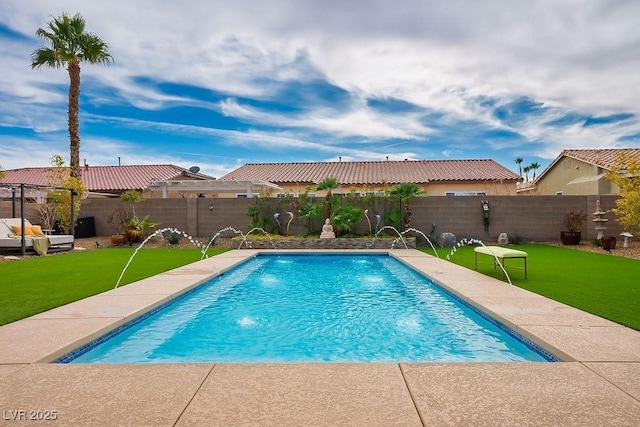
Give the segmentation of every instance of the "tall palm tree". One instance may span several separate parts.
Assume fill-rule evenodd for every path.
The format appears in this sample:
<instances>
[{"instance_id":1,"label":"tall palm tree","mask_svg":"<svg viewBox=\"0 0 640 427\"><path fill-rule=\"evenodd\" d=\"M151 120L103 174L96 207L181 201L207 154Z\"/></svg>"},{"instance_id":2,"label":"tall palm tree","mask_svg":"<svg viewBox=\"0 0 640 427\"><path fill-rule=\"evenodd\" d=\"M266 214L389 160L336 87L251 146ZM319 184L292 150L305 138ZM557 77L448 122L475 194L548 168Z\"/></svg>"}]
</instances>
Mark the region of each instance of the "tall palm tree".
<instances>
[{"instance_id":1,"label":"tall palm tree","mask_svg":"<svg viewBox=\"0 0 640 427\"><path fill-rule=\"evenodd\" d=\"M336 177L327 177L318 183L315 190L321 191L326 190L327 192L325 198L325 218L331 218L332 208L332 191L340 186L340 185Z\"/></svg>"},{"instance_id":2,"label":"tall palm tree","mask_svg":"<svg viewBox=\"0 0 640 427\"><path fill-rule=\"evenodd\" d=\"M515 163L518 164L519 170L519 175L522 176L522 166L523 158L522 157L518 157L515 159Z\"/></svg>"},{"instance_id":3,"label":"tall palm tree","mask_svg":"<svg viewBox=\"0 0 640 427\"><path fill-rule=\"evenodd\" d=\"M80 81L80 62L108 65L113 60L108 50L108 45L97 36L85 30L85 20L79 13L71 17L63 12L61 16L54 18L48 23L47 28L39 28L35 35L52 46L35 49L31 56L31 69L46 66L52 68L59 68L66 65L70 81L68 97L68 127L70 143L70 176L80 179L81 175L79 159L80 141L78 113L79 109Z\"/></svg>"},{"instance_id":4,"label":"tall palm tree","mask_svg":"<svg viewBox=\"0 0 640 427\"><path fill-rule=\"evenodd\" d=\"M416 183L410 182L406 182L404 183L400 183L393 187L389 193L390 195L398 197L404 203L403 216L403 222L402 226L403 230L410 228L410 215L411 217L410 204L411 200L415 197L424 194L424 191Z\"/></svg>"},{"instance_id":5,"label":"tall palm tree","mask_svg":"<svg viewBox=\"0 0 640 427\"><path fill-rule=\"evenodd\" d=\"M540 166L540 164L536 162L533 162L529 167L531 168L529 169L533 171L533 178L531 179L535 180L536 176L536 171Z\"/></svg>"}]
</instances>

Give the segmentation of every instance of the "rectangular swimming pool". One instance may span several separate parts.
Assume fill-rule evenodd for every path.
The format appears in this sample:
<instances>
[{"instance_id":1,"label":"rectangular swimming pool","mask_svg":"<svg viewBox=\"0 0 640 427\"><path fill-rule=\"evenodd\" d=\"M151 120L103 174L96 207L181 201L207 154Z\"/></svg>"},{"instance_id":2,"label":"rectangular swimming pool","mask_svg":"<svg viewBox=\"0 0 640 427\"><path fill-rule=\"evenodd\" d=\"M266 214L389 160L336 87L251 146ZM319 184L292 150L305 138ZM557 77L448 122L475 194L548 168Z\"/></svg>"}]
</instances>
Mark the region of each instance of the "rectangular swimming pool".
<instances>
[{"instance_id":1,"label":"rectangular swimming pool","mask_svg":"<svg viewBox=\"0 0 640 427\"><path fill-rule=\"evenodd\" d=\"M198 362L257 363L270 362L473 362L556 361L554 357L500 324L449 294L427 278L388 255L346 255L322 254L280 255L260 255L152 312L60 359L61 363L175 363Z\"/></svg>"}]
</instances>

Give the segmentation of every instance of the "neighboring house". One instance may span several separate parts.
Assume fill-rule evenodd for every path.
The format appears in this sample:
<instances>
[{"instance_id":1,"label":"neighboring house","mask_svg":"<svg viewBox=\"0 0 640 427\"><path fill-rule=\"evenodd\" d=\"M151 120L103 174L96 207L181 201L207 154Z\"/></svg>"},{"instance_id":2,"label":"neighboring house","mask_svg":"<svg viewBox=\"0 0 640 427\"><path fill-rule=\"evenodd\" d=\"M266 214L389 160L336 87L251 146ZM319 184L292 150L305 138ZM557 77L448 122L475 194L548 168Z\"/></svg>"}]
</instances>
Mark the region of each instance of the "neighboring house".
<instances>
[{"instance_id":1,"label":"neighboring house","mask_svg":"<svg viewBox=\"0 0 640 427\"><path fill-rule=\"evenodd\" d=\"M286 192L295 195L308 191L322 197L324 192L316 194L314 188L324 178L335 177L341 186L331 192L335 194L357 193L362 194L377 192L391 189L394 185L405 182L417 183L429 195L435 196L454 195L516 195L516 184L523 178L494 161L486 159L472 160L418 160L388 161L281 163L264 163L246 164L220 178L222 180L261 180L276 184Z\"/></svg>"},{"instance_id":2,"label":"neighboring house","mask_svg":"<svg viewBox=\"0 0 640 427\"><path fill-rule=\"evenodd\" d=\"M600 195L619 194L619 190L607 180L605 176L607 172L615 167L619 156L624 155L630 156L640 159L640 148L628 148L624 149L564 149L560 154L532 183L522 188L519 192L538 195Z\"/></svg>"},{"instance_id":3,"label":"neighboring house","mask_svg":"<svg viewBox=\"0 0 640 427\"><path fill-rule=\"evenodd\" d=\"M215 178L193 171L169 164L155 165L94 166L84 165L82 171L82 180L89 190L89 197L117 197L126 190L133 189L142 191L145 197L161 197L161 195L149 188L152 182L170 180L214 180ZM36 167L34 168L26 168L6 170L4 178L0 180L0 188L4 183L46 186L51 184L50 167ZM4 191L0 191L0 198L11 197L10 191L5 187ZM185 194L174 193L169 196L173 197L180 196L184 198ZM198 195L193 193L192 198Z\"/></svg>"}]
</instances>

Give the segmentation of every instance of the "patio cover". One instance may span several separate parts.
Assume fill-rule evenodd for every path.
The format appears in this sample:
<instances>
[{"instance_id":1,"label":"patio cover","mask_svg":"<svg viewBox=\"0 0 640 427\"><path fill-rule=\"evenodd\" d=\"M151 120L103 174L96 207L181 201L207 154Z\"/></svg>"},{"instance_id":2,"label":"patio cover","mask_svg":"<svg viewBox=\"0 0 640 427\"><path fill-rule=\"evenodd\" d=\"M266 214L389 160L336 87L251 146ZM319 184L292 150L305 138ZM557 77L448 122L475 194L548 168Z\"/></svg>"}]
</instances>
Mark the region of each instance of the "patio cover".
<instances>
[{"instance_id":1,"label":"patio cover","mask_svg":"<svg viewBox=\"0 0 640 427\"><path fill-rule=\"evenodd\" d=\"M253 197L255 193L269 189L273 189L276 193L282 191L282 188L275 184L261 180L217 180L179 180L153 181L149 184L148 188L152 190L162 190L162 198L167 198L168 191L185 192L246 192L247 197Z\"/></svg>"},{"instance_id":2,"label":"patio cover","mask_svg":"<svg viewBox=\"0 0 640 427\"><path fill-rule=\"evenodd\" d=\"M591 176L587 176L579 177L567 183L567 185L575 185L596 182L606 178L606 173L602 173L597 175Z\"/></svg>"},{"instance_id":3,"label":"patio cover","mask_svg":"<svg viewBox=\"0 0 640 427\"><path fill-rule=\"evenodd\" d=\"M42 190L39 188L32 188L24 187L24 197L26 198L35 200L39 204L46 203L47 197L47 192ZM0 199L10 199L15 198L17 194L19 197L20 188L19 184L15 185L9 184L0 184Z\"/></svg>"}]
</instances>

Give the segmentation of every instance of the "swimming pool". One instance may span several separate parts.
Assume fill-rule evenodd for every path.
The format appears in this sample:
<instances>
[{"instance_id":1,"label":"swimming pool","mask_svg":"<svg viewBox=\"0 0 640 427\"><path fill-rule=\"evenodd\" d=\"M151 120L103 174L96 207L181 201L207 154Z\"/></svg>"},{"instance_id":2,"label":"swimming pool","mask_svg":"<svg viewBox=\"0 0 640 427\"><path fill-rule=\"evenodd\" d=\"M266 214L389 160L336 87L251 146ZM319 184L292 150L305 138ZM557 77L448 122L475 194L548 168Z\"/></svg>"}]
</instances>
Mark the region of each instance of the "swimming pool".
<instances>
[{"instance_id":1,"label":"swimming pool","mask_svg":"<svg viewBox=\"0 0 640 427\"><path fill-rule=\"evenodd\" d=\"M555 359L511 331L448 294L430 280L387 255L303 255L260 255L155 311L62 358L59 362L70 363L247 362L378 362L551 361Z\"/></svg>"}]
</instances>

